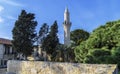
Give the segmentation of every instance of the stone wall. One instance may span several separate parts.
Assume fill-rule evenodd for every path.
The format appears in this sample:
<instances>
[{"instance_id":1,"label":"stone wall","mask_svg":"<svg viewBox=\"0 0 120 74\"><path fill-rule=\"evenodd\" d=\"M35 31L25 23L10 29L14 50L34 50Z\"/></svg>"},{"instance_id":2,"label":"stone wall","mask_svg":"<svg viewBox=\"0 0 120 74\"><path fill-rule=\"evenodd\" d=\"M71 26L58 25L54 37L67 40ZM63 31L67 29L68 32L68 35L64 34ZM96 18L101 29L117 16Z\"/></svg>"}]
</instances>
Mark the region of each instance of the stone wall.
<instances>
[{"instance_id":1,"label":"stone wall","mask_svg":"<svg viewBox=\"0 0 120 74\"><path fill-rule=\"evenodd\" d=\"M7 66L8 66L7 70L8 74L9 72L12 73L10 72L17 74L117 74L117 65L113 64L89 64L73 63L66 63L54 62L50 62L34 61L19 61L9 60Z\"/></svg>"}]
</instances>

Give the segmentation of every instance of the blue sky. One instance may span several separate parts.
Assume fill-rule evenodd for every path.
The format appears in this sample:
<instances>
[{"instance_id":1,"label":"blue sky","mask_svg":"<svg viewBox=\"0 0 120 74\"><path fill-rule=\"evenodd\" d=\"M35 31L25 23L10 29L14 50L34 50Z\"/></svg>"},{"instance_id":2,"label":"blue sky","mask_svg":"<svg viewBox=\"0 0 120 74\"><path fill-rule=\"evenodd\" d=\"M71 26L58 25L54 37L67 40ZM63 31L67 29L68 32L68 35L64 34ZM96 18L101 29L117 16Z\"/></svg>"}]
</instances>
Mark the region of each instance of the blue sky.
<instances>
[{"instance_id":1,"label":"blue sky","mask_svg":"<svg viewBox=\"0 0 120 74\"><path fill-rule=\"evenodd\" d=\"M24 9L28 12L34 13L37 21L38 21L38 25L36 29L38 31L41 26L43 23L47 23L48 25L52 25L55 20L57 20L59 28L59 32L58 35L60 39L60 42L64 43L63 42L63 36L64 38L63 29L63 16L64 18L63 14L66 6L67 7L68 7L70 14L70 19L72 23L71 30L71 31L77 29L83 29L88 31L91 32L96 28L101 25L103 25L107 22L110 21L119 20L120 18L120 0L0 0L0 38L5 38L12 39L12 32L11 32L14 26L14 22L17 20L18 16L21 12L22 9Z\"/></svg>"}]
</instances>

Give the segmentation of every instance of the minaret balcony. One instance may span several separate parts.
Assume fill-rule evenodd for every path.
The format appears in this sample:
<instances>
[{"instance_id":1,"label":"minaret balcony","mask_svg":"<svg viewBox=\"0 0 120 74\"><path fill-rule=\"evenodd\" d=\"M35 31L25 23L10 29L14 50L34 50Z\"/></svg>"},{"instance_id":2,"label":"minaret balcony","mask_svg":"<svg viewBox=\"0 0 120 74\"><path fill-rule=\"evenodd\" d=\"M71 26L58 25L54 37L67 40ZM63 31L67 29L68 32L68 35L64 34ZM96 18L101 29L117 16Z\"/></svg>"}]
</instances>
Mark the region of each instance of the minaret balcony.
<instances>
[{"instance_id":1,"label":"minaret balcony","mask_svg":"<svg viewBox=\"0 0 120 74\"><path fill-rule=\"evenodd\" d=\"M64 21L63 24L70 25L71 25L71 22L68 22Z\"/></svg>"}]
</instances>

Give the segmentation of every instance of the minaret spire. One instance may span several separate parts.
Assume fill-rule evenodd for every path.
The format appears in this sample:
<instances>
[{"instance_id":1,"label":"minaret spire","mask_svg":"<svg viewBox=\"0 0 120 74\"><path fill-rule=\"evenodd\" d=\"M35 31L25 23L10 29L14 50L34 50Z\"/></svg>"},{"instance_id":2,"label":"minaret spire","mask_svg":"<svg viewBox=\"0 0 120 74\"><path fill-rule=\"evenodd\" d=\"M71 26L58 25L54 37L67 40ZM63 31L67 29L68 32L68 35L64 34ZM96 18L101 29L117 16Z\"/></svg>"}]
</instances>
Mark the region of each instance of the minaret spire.
<instances>
[{"instance_id":1,"label":"minaret spire","mask_svg":"<svg viewBox=\"0 0 120 74\"><path fill-rule=\"evenodd\" d=\"M65 12L69 12L67 6L65 9Z\"/></svg>"},{"instance_id":2,"label":"minaret spire","mask_svg":"<svg viewBox=\"0 0 120 74\"><path fill-rule=\"evenodd\" d=\"M67 22L71 22L70 21L69 11L67 7L66 8L64 14L64 22L69 23Z\"/></svg>"},{"instance_id":3,"label":"minaret spire","mask_svg":"<svg viewBox=\"0 0 120 74\"><path fill-rule=\"evenodd\" d=\"M70 29L71 25L70 18L70 14L68 8L66 7L64 14L64 24L63 22L64 29L64 45L69 46L70 44Z\"/></svg>"}]
</instances>

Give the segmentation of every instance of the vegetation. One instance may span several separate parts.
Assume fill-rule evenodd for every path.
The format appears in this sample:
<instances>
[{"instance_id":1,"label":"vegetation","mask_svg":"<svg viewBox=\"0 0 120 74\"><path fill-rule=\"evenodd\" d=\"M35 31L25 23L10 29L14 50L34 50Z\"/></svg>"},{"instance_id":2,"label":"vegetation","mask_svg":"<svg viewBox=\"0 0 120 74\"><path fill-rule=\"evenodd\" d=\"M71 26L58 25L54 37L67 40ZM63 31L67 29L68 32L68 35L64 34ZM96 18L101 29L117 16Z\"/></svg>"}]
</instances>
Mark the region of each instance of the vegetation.
<instances>
[{"instance_id":1,"label":"vegetation","mask_svg":"<svg viewBox=\"0 0 120 74\"><path fill-rule=\"evenodd\" d=\"M120 74L120 71L117 73Z\"/></svg>"},{"instance_id":2,"label":"vegetation","mask_svg":"<svg viewBox=\"0 0 120 74\"><path fill-rule=\"evenodd\" d=\"M13 42L12 40L13 48L18 52L16 53L21 53L26 57L29 55L31 55L33 47L33 44L35 40L36 34L35 28L37 25L37 21L34 21L35 18L33 13L28 13L24 10L23 9L19 17L18 16L18 20L16 20L14 27L12 31L13 37Z\"/></svg>"},{"instance_id":3,"label":"vegetation","mask_svg":"<svg viewBox=\"0 0 120 74\"><path fill-rule=\"evenodd\" d=\"M62 44L59 43L59 40L57 35L58 31L58 27L57 22L56 20L51 27L49 31L48 26L47 24L43 24L43 25L40 29L39 33L39 37L42 41L41 44L42 44L41 48L42 46L42 51L45 51L46 53L47 60L51 61L62 62L74 62L75 60L74 61L75 56L74 53L74 49L70 47L67 47Z\"/></svg>"},{"instance_id":4,"label":"vegetation","mask_svg":"<svg viewBox=\"0 0 120 74\"><path fill-rule=\"evenodd\" d=\"M59 44L59 40L57 35L58 31L58 27L57 22L56 20L51 27L50 30L50 31L46 37L44 39L42 45L42 50L46 51L47 54L51 57L55 51L56 46Z\"/></svg>"},{"instance_id":5,"label":"vegetation","mask_svg":"<svg viewBox=\"0 0 120 74\"><path fill-rule=\"evenodd\" d=\"M56 46L56 49L53 54L52 61L61 62L75 62L75 58L74 60L75 56L74 54L74 50L71 46L69 47L62 45L64 44L60 44Z\"/></svg>"},{"instance_id":6,"label":"vegetation","mask_svg":"<svg viewBox=\"0 0 120 74\"><path fill-rule=\"evenodd\" d=\"M19 53L23 53L26 57L29 55L31 55L33 47L33 44L37 38L37 43L42 45L42 51L44 51L48 54L46 56L50 55L48 56L50 57L49 61L66 62L73 62L88 63L92 63L97 64L95 63L102 64L118 64L119 70L120 68L120 29L120 20L116 21L108 22L104 25L99 27L96 29L90 34L88 32L81 29L77 29L71 32L71 39L73 42L70 47L67 47L62 44L59 43L59 40L57 35L58 31L58 25L56 20L50 28L50 30L49 31L49 27L45 22L40 29L38 36L35 30L35 28L37 25L37 21L34 21L35 18L33 13L28 13L24 10L23 9L18 19L15 23L15 25L12 31L13 37L13 42L12 40L13 46L13 48Z\"/></svg>"},{"instance_id":7,"label":"vegetation","mask_svg":"<svg viewBox=\"0 0 120 74\"><path fill-rule=\"evenodd\" d=\"M37 39L37 43L38 45L43 43L43 42L47 35L49 31L49 27L45 22L41 27L38 34Z\"/></svg>"},{"instance_id":8,"label":"vegetation","mask_svg":"<svg viewBox=\"0 0 120 74\"><path fill-rule=\"evenodd\" d=\"M120 66L120 62L119 64L120 58L120 20L117 21L109 22L104 25L105 26L100 26L99 28L95 29L88 39L80 44L80 45L75 48L75 57L76 61L84 63L104 63L109 64L107 63L114 64L118 64L119 68Z\"/></svg>"},{"instance_id":9,"label":"vegetation","mask_svg":"<svg viewBox=\"0 0 120 74\"><path fill-rule=\"evenodd\" d=\"M80 44L81 42L86 40L87 38L88 40L89 34L88 32L81 29L77 29L73 31L71 31L70 36L71 39L76 46Z\"/></svg>"}]
</instances>

